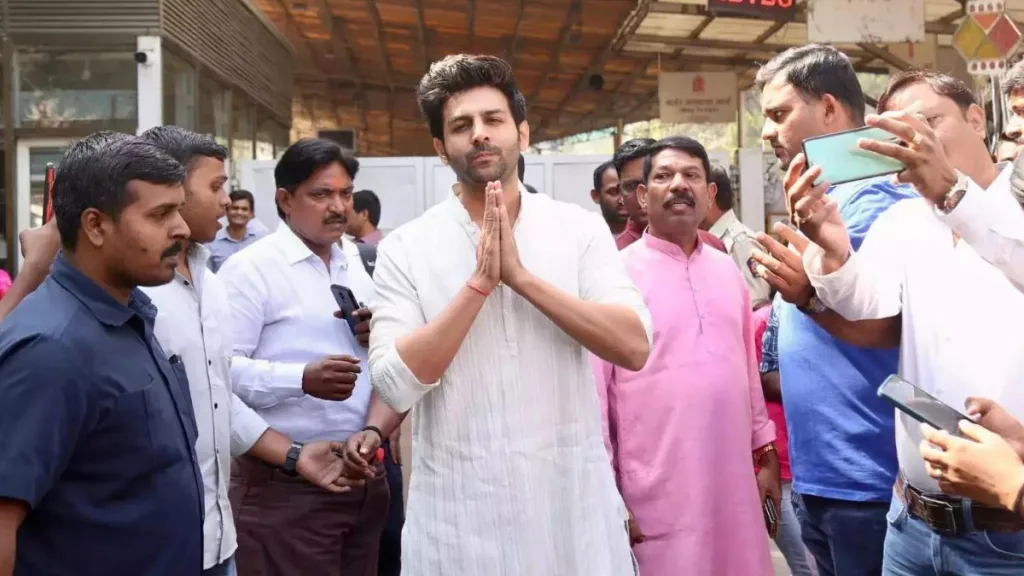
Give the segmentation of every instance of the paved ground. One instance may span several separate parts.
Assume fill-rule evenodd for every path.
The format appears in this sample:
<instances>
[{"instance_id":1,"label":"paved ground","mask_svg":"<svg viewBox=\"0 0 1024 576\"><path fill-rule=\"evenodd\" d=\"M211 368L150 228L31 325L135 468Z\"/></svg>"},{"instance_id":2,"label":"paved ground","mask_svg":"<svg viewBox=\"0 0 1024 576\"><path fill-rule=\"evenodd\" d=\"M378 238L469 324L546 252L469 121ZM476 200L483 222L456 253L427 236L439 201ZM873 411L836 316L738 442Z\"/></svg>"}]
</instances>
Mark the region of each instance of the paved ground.
<instances>
[{"instance_id":1,"label":"paved ground","mask_svg":"<svg viewBox=\"0 0 1024 576\"><path fill-rule=\"evenodd\" d=\"M772 560L776 576L790 576L791 574L783 556L774 543L771 545L772 553Z\"/></svg>"}]
</instances>

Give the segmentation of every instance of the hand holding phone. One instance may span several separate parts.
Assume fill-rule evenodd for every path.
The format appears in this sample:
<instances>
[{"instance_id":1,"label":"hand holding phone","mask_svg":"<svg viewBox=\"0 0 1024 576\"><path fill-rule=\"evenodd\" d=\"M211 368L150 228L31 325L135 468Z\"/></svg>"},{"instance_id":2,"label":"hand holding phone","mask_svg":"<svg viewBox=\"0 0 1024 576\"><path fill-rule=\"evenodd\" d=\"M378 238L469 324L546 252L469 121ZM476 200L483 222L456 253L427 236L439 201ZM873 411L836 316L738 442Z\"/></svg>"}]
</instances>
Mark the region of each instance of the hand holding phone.
<instances>
[{"instance_id":1,"label":"hand holding phone","mask_svg":"<svg viewBox=\"0 0 1024 576\"><path fill-rule=\"evenodd\" d=\"M826 181L834 185L902 172L905 168L901 161L861 148L857 143L862 139L893 143L899 143L899 139L888 131L875 127L865 127L806 139L803 142L803 150L809 167L817 166L821 167L821 177L815 184Z\"/></svg>"},{"instance_id":2,"label":"hand holding phone","mask_svg":"<svg viewBox=\"0 0 1024 576\"><path fill-rule=\"evenodd\" d=\"M770 538L775 539L778 533L780 525L778 512L775 507L774 503L770 497L764 499L763 511L767 530Z\"/></svg>"},{"instance_id":3,"label":"hand holding phone","mask_svg":"<svg viewBox=\"0 0 1024 576\"><path fill-rule=\"evenodd\" d=\"M347 321L354 334L356 331L356 327L360 320L356 313L360 306L356 299L354 294L351 289L345 286L335 284L331 286L332 292L339 307L339 313L335 315Z\"/></svg>"},{"instance_id":4,"label":"hand holding phone","mask_svg":"<svg viewBox=\"0 0 1024 576\"><path fill-rule=\"evenodd\" d=\"M900 410L921 422L926 423L937 429L944 430L953 435L959 435L959 421L972 419L956 410L904 379L896 375L892 375L878 388L878 395L890 401Z\"/></svg>"}]
</instances>

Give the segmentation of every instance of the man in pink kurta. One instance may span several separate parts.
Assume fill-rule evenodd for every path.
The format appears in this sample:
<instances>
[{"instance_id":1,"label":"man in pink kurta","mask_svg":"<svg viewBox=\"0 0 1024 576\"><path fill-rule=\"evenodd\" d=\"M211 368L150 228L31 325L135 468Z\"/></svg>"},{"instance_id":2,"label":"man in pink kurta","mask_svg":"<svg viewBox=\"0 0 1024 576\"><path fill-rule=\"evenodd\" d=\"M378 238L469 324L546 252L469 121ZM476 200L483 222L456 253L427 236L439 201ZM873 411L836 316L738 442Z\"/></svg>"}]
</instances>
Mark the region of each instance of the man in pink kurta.
<instances>
[{"instance_id":1,"label":"man in pink kurta","mask_svg":"<svg viewBox=\"0 0 1024 576\"><path fill-rule=\"evenodd\" d=\"M635 373L595 359L608 448L622 496L644 538L633 547L643 576L767 576L773 574L758 482L752 467L756 459L764 468L760 490L774 498L779 497L778 462L771 446L776 434L765 407L756 360L753 319L746 286L738 269L726 254L709 248L698 238L697 227L711 198L707 191L708 157L698 142L685 137L666 138L653 147L638 194L648 208L650 226L641 239L621 254L654 319L654 347L644 369Z\"/></svg>"}]
</instances>

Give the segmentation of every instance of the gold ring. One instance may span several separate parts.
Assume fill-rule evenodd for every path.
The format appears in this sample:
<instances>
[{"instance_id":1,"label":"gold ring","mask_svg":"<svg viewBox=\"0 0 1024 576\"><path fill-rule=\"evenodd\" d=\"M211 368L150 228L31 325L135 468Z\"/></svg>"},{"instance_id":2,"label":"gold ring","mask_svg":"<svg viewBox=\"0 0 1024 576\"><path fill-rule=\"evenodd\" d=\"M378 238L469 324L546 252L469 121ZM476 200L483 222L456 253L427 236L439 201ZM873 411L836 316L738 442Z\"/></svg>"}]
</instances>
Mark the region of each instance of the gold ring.
<instances>
[{"instance_id":1,"label":"gold ring","mask_svg":"<svg viewBox=\"0 0 1024 576\"><path fill-rule=\"evenodd\" d=\"M923 136L919 132L915 132L914 138L913 138L911 143L915 146L919 146L922 144L923 140Z\"/></svg>"}]
</instances>

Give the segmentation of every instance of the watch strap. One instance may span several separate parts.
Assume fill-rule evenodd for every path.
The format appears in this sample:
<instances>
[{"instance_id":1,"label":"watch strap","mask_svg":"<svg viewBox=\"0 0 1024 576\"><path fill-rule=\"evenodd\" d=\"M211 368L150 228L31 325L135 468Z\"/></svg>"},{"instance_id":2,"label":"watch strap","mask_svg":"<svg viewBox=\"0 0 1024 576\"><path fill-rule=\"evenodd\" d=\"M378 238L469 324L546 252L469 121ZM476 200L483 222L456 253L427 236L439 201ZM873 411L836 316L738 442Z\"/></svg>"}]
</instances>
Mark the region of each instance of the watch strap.
<instances>
[{"instance_id":1,"label":"watch strap","mask_svg":"<svg viewBox=\"0 0 1024 576\"><path fill-rule=\"evenodd\" d=\"M937 207L940 212L947 214L954 210L958 205L966 194L968 186L967 177L957 170L957 180L943 198L941 203Z\"/></svg>"},{"instance_id":2,"label":"watch strap","mask_svg":"<svg viewBox=\"0 0 1024 576\"><path fill-rule=\"evenodd\" d=\"M806 314L819 314L829 310L819 298L816 293L812 295L806 304L796 307L802 312Z\"/></svg>"},{"instance_id":3,"label":"watch strap","mask_svg":"<svg viewBox=\"0 0 1024 576\"><path fill-rule=\"evenodd\" d=\"M298 475L297 468L297 464L303 445L301 442L293 442L289 448L282 468L283 473L293 477Z\"/></svg>"},{"instance_id":4,"label":"watch strap","mask_svg":"<svg viewBox=\"0 0 1024 576\"><path fill-rule=\"evenodd\" d=\"M369 425L364 427L363 431L371 431L377 434L380 439L382 445L385 440L385 437L380 429L377 426Z\"/></svg>"}]
</instances>

